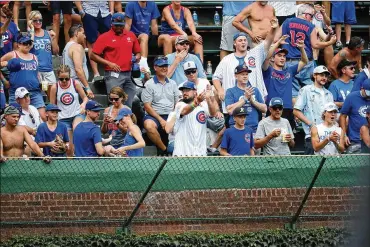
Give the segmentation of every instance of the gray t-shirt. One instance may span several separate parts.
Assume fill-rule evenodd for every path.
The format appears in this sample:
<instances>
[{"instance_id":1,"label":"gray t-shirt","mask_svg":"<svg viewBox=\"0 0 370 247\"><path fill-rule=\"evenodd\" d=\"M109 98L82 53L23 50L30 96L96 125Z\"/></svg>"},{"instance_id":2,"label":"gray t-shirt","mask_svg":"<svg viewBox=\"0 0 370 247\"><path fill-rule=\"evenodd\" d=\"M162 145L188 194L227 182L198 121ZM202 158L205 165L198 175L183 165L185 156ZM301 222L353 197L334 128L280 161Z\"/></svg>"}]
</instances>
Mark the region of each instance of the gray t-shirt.
<instances>
[{"instance_id":1,"label":"gray t-shirt","mask_svg":"<svg viewBox=\"0 0 370 247\"><path fill-rule=\"evenodd\" d=\"M284 118L280 118L279 120L272 120L269 116L259 122L257 129L256 136L255 134L255 139L262 139L274 130L274 129L279 128L281 129L281 135L270 140L263 148L263 153L266 155L290 155L290 149L287 142L282 142L282 134L290 134L294 139L294 135L288 120Z\"/></svg>"},{"instance_id":2,"label":"gray t-shirt","mask_svg":"<svg viewBox=\"0 0 370 247\"><path fill-rule=\"evenodd\" d=\"M152 108L160 115L167 115L173 111L175 105L179 99L180 92L178 89L176 82L170 79L166 78L166 84L161 84L155 76L146 82L145 87L142 92L141 97L143 103L151 103Z\"/></svg>"}]
</instances>

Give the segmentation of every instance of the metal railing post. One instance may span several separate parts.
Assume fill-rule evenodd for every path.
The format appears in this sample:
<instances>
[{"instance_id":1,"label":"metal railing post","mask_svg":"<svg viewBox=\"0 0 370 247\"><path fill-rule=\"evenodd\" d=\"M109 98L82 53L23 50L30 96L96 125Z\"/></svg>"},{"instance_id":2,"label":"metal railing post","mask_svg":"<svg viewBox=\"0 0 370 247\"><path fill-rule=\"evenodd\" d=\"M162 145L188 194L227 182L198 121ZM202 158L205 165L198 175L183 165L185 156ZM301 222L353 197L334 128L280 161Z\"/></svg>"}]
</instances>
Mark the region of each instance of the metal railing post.
<instances>
[{"instance_id":1,"label":"metal railing post","mask_svg":"<svg viewBox=\"0 0 370 247\"><path fill-rule=\"evenodd\" d=\"M285 228L295 229L295 224L299 217L301 212L302 211L304 206L317 179L325 162L327 158L325 157L324 156L321 160L319 165L313 178L305 194L297 211L293 217L292 218L291 222L285 225Z\"/></svg>"},{"instance_id":2,"label":"metal railing post","mask_svg":"<svg viewBox=\"0 0 370 247\"><path fill-rule=\"evenodd\" d=\"M122 227L123 232L127 234L131 232L129 228L134 217L145 199L147 195L150 191L155 183L158 177L162 171L166 164L168 160L169 159L165 158L158 169L145 191L142 195L132 212L130 216L128 218L124 223Z\"/></svg>"}]
</instances>

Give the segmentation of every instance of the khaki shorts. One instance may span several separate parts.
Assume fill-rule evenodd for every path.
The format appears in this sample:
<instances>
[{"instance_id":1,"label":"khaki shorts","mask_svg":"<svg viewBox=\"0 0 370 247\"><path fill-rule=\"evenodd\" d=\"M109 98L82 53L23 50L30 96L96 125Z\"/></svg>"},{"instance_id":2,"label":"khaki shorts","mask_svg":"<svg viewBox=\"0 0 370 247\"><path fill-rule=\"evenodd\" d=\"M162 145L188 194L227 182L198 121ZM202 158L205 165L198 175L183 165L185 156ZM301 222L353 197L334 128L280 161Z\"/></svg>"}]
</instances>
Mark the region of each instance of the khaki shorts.
<instances>
[{"instance_id":1,"label":"khaki shorts","mask_svg":"<svg viewBox=\"0 0 370 247\"><path fill-rule=\"evenodd\" d=\"M47 81L49 85L57 84L56 83L56 77L53 71L49 72L38 72L40 73L41 81Z\"/></svg>"},{"instance_id":2,"label":"khaki shorts","mask_svg":"<svg viewBox=\"0 0 370 247\"><path fill-rule=\"evenodd\" d=\"M234 42L233 37L235 34L241 32L233 26L232 23L235 17L236 16L223 16L222 25L221 41L220 45L220 49L223 50L233 52L234 50L233 44ZM252 47L252 41L248 34L247 38L248 44L248 46ZM250 29L250 28L247 18L243 23L243 25Z\"/></svg>"}]
</instances>

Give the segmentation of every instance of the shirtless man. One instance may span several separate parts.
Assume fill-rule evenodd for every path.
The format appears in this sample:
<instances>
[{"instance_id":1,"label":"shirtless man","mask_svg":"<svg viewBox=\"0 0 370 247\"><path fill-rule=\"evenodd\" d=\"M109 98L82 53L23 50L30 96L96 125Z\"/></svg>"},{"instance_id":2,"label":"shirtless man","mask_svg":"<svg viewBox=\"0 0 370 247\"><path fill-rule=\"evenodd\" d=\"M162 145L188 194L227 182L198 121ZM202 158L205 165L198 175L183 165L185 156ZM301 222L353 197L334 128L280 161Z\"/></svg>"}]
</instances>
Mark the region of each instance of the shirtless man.
<instances>
[{"instance_id":1,"label":"shirtless man","mask_svg":"<svg viewBox=\"0 0 370 247\"><path fill-rule=\"evenodd\" d=\"M6 121L5 126L1 128L0 145L0 162L5 161L7 157L22 157L24 154L24 143L25 141L28 145L38 157L44 157L43 161L49 163L51 158L45 157L37 144L33 141L31 137L23 126L16 126L19 120L20 114L19 110L13 106L8 106L4 111L4 117Z\"/></svg>"},{"instance_id":2,"label":"shirtless man","mask_svg":"<svg viewBox=\"0 0 370 247\"><path fill-rule=\"evenodd\" d=\"M267 1L258 1L249 5L242 10L235 18L233 22L233 26L239 30L248 34L251 38L253 42L252 48L264 40L271 29L270 21L275 18L275 13L274 9L271 5L267 5ZM245 19L249 18L248 19L251 30L246 27L242 24Z\"/></svg>"},{"instance_id":3,"label":"shirtless man","mask_svg":"<svg viewBox=\"0 0 370 247\"><path fill-rule=\"evenodd\" d=\"M357 63L357 67L360 72L362 71L361 64L361 55L362 51L364 48L364 42L365 42L362 38L355 36L350 39L348 46L339 51L334 57L328 67L328 68L332 75L333 76L337 79L339 78L339 72L337 68L339 64L342 60L346 59L350 61L356 61Z\"/></svg>"}]
</instances>

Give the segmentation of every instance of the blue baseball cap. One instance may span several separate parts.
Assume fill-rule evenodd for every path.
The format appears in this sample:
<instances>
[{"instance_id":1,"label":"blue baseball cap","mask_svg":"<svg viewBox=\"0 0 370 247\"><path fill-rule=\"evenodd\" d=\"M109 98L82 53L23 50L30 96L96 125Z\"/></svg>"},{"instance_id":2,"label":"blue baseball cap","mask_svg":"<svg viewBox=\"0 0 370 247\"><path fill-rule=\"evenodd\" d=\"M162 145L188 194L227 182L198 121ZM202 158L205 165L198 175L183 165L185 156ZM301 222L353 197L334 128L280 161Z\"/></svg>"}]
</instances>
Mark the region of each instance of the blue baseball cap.
<instances>
[{"instance_id":1,"label":"blue baseball cap","mask_svg":"<svg viewBox=\"0 0 370 247\"><path fill-rule=\"evenodd\" d=\"M125 24L125 14L121 13L114 13L112 16L111 21L112 25L124 26Z\"/></svg>"},{"instance_id":2,"label":"blue baseball cap","mask_svg":"<svg viewBox=\"0 0 370 247\"><path fill-rule=\"evenodd\" d=\"M46 111L56 111L60 112L61 111L57 105L53 104L48 104L46 107Z\"/></svg>"},{"instance_id":3,"label":"blue baseball cap","mask_svg":"<svg viewBox=\"0 0 370 247\"><path fill-rule=\"evenodd\" d=\"M154 61L154 66L160 66L158 67L167 66L169 65L168 60L168 58L164 56L158 56L160 57L156 57Z\"/></svg>"},{"instance_id":4,"label":"blue baseball cap","mask_svg":"<svg viewBox=\"0 0 370 247\"><path fill-rule=\"evenodd\" d=\"M7 69L11 72L17 72L21 70L21 62L19 58L13 58L9 60L7 65Z\"/></svg>"},{"instance_id":5,"label":"blue baseball cap","mask_svg":"<svg viewBox=\"0 0 370 247\"><path fill-rule=\"evenodd\" d=\"M233 36L233 39L234 41L239 37L243 36L248 37L248 35L247 34L243 32L240 32L236 34Z\"/></svg>"},{"instance_id":6,"label":"blue baseball cap","mask_svg":"<svg viewBox=\"0 0 370 247\"><path fill-rule=\"evenodd\" d=\"M283 106L283 101L282 99L278 97L275 97L271 99L269 105L270 107L279 106Z\"/></svg>"},{"instance_id":7,"label":"blue baseball cap","mask_svg":"<svg viewBox=\"0 0 370 247\"><path fill-rule=\"evenodd\" d=\"M274 56L279 53L285 53L286 56L288 54L288 50L283 48L278 48L276 49L275 50L273 54L273 56Z\"/></svg>"},{"instance_id":8,"label":"blue baseball cap","mask_svg":"<svg viewBox=\"0 0 370 247\"><path fill-rule=\"evenodd\" d=\"M362 85L362 87L365 91L365 93L369 98L370 96L370 79L368 79L364 81Z\"/></svg>"},{"instance_id":9,"label":"blue baseball cap","mask_svg":"<svg viewBox=\"0 0 370 247\"><path fill-rule=\"evenodd\" d=\"M133 114L131 110L131 109L124 107L126 108L122 108L119 112L116 118L115 117L115 121L119 121L120 120L124 117L127 116L131 116Z\"/></svg>"},{"instance_id":10,"label":"blue baseball cap","mask_svg":"<svg viewBox=\"0 0 370 247\"><path fill-rule=\"evenodd\" d=\"M95 111L100 111L104 109L105 108L102 108L100 104L95 101L91 100L89 100L86 104L85 110L86 108L86 110Z\"/></svg>"},{"instance_id":11,"label":"blue baseball cap","mask_svg":"<svg viewBox=\"0 0 370 247\"><path fill-rule=\"evenodd\" d=\"M196 90L196 86L193 82L189 81L187 81L183 83L179 88L179 90L187 89Z\"/></svg>"},{"instance_id":12,"label":"blue baseball cap","mask_svg":"<svg viewBox=\"0 0 370 247\"><path fill-rule=\"evenodd\" d=\"M19 35L17 41L17 43L23 43L31 41L33 42L33 41L29 35Z\"/></svg>"},{"instance_id":13,"label":"blue baseball cap","mask_svg":"<svg viewBox=\"0 0 370 247\"><path fill-rule=\"evenodd\" d=\"M238 73L246 72L251 73L252 71L245 65L247 64L241 64L243 65L238 65L235 69L235 74L240 74Z\"/></svg>"}]
</instances>

